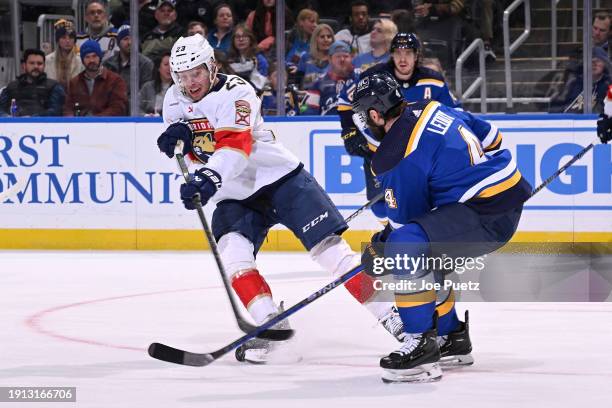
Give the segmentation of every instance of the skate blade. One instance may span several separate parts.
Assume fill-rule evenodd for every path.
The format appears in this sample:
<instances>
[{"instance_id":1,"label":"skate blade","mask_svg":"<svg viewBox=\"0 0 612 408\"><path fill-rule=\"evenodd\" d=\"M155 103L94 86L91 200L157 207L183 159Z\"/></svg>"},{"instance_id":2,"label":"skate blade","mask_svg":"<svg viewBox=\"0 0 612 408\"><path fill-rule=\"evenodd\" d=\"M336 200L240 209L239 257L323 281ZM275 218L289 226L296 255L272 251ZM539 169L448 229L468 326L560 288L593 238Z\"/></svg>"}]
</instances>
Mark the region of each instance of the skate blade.
<instances>
[{"instance_id":1,"label":"skate blade","mask_svg":"<svg viewBox=\"0 0 612 408\"><path fill-rule=\"evenodd\" d=\"M247 362L253 364L259 365L266 364L268 360L269 355L267 350L263 349L249 349L244 351L243 359L239 361Z\"/></svg>"},{"instance_id":2,"label":"skate blade","mask_svg":"<svg viewBox=\"0 0 612 408\"><path fill-rule=\"evenodd\" d=\"M392 369L386 369L383 371L382 380L385 383L422 383L439 381L442 377L442 371L438 363L434 363L430 364L424 364L415 368L402 370Z\"/></svg>"},{"instance_id":3,"label":"skate blade","mask_svg":"<svg viewBox=\"0 0 612 408\"><path fill-rule=\"evenodd\" d=\"M270 364L278 365L287 364L294 364L302 361L302 356L291 350L289 350L282 348L284 349L276 349L272 351L261 349L251 349L245 350L243 359L242 361L257 365Z\"/></svg>"},{"instance_id":4,"label":"skate blade","mask_svg":"<svg viewBox=\"0 0 612 408\"><path fill-rule=\"evenodd\" d=\"M458 355L443 357L440 359L439 363L442 368L446 370L454 369L472 365L474 364L474 359L470 353L466 355Z\"/></svg>"}]
</instances>

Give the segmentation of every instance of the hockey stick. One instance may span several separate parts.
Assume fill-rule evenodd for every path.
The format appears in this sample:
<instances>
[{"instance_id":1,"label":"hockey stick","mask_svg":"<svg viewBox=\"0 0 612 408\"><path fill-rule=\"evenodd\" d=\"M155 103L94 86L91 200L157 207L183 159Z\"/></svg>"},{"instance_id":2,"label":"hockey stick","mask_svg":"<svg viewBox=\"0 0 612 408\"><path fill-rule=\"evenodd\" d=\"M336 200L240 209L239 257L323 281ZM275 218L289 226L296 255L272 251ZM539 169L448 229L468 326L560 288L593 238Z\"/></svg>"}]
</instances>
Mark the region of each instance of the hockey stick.
<instances>
[{"instance_id":1,"label":"hockey stick","mask_svg":"<svg viewBox=\"0 0 612 408\"><path fill-rule=\"evenodd\" d=\"M363 270L363 266L359 265L309 296L255 329L254 331L246 334L240 338L225 346L219 349L209 353L195 353L182 350L158 343L153 343L149 346L148 351L149 355L156 359L177 364L193 366L206 366L251 339L259 336L262 332L292 315L307 305L311 303L350 279Z\"/></svg>"},{"instance_id":2,"label":"hockey stick","mask_svg":"<svg viewBox=\"0 0 612 408\"><path fill-rule=\"evenodd\" d=\"M264 331L268 328L288 317L304 307L350 279L364 269L361 265L343 275L295 305L284 311L274 318L258 327L252 332L248 333L226 346L211 353L195 353L179 349L159 343L153 343L149 346L148 351L149 355L156 359L177 364L196 366L204 366L209 364L249 340L255 337L261 337L260 332ZM385 194L381 192L346 218L345 222L349 222L382 198Z\"/></svg>"},{"instance_id":3,"label":"hockey stick","mask_svg":"<svg viewBox=\"0 0 612 408\"><path fill-rule=\"evenodd\" d=\"M594 143L590 143L589 145L584 148L574 156L564 165L540 184L539 186L532 191L529 197L530 198L548 185L562 173L573 164L578 160L582 158L588 151L594 147Z\"/></svg>"},{"instance_id":4,"label":"hockey stick","mask_svg":"<svg viewBox=\"0 0 612 408\"><path fill-rule=\"evenodd\" d=\"M195 353L175 348L159 343L153 343L148 347L148 352L151 357L164 361L177 364L193 366L205 366L213 362L256 336L262 331L280 322L348 280L363 270L363 266L361 265L343 275L311 295L257 328L254 332L248 333L240 338L225 346L212 352L206 353ZM530 198L543 189L574 163L585 155L594 145L591 143L545 180L542 184L532 191ZM380 193L366 204L358 209L346 219L347 222L351 220L366 209L383 197L383 193Z\"/></svg>"},{"instance_id":5,"label":"hockey stick","mask_svg":"<svg viewBox=\"0 0 612 408\"><path fill-rule=\"evenodd\" d=\"M213 236L205 216L200 200L199 194L195 196L193 202L198 214L201 224L217 265L224 286L230 301L231 307L236 318L237 324L242 331L246 333L257 331L257 337L278 341L290 339L293 335L294 331L290 329L281 329L259 330L259 328L249 323L242 315L232 293L232 289L227 277L216 242ZM174 153L179 167L186 183L190 181L190 177L187 165L186 165L183 153L183 141L178 141Z\"/></svg>"}]
</instances>

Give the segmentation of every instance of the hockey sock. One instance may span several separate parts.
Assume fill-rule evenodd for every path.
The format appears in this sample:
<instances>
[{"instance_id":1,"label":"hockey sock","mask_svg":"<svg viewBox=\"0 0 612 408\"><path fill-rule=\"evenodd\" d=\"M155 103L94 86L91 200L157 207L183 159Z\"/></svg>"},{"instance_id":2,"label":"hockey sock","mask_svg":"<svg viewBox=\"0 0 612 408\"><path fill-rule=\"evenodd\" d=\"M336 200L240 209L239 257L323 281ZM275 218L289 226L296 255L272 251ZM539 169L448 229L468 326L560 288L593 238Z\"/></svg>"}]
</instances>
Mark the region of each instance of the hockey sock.
<instances>
[{"instance_id":1,"label":"hockey sock","mask_svg":"<svg viewBox=\"0 0 612 408\"><path fill-rule=\"evenodd\" d=\"M459 325L459 320L456 312L455 305L455 297L454 292L451 288L448 294L442 303L436 306L436 310L438 313L438 335L443 336L447 335L457 329Z\"/></svg>"},{"instance_id":2,"label":"hockey sock","mask_svg":"<svg viewBox=\"0 0 612 408\"><path fill-rule=\"evenodd\" d=\"M264 278L259 273L257 269L250 269L237 272L232 276L231 283L233 288L242 302L258 325L262 324L270 314L278 312L278 310L272 299L271 290Z\"/></svg>"},{"instance_id":3,"label":"hockey sock","mask_svg":"<svg viewBox=\"0 0 612 408\"><path fill-rule=\"evenodd\" d=\"M375 292L373 283L375 282L371 277L363 272L360 272L344 284L345 287L348 291L358 302L362 304L366 303L370 299L371 299Z\"/></svg>"},{"instance_id":4,"label":"hockey sock","mask_svg":"<svg viewBox=\"0 0 612 408\"><path fill-rule=\"evenodd\" d=\"M396 293L395 298L398 311L404 326L404 332L409 333L422 333L432 328L433 322L433 316L435 309L435 290L429 290L424 292L408 294L402 294Z\"/></svg>"}]
</instances>

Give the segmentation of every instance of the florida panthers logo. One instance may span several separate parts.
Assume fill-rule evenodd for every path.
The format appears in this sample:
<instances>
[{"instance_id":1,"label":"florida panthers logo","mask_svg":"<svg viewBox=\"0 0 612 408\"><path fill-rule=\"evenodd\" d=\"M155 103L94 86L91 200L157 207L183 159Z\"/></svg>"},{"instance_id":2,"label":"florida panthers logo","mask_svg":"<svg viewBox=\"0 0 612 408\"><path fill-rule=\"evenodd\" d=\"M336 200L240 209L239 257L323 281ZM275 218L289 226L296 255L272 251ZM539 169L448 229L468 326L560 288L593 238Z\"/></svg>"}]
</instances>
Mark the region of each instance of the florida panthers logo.
<instances>
[{"instance_id":1,"label":"florida panthers logo","mask_svg":"<svg viewBox=\"0 0 612 408\"><path fill-rule=\"evenodd\" d=\"M250 126L250 119L251 109L250 105L247 101L243 100L236 100L235 103L235 111L236 115L235 118L235 123L238 125Z\"/></svg>"},{"instance_id":2,"label":"florida panthers logo","mask_svg":"<svg viewBox=\"0 0 612 408\"><path fill-rule=\"evenodd\" d=\"M192 152L200 162L206 164L213 153L215 149L214 130L207 119L193 119L188 121L193 134L192 139Z\"/></svg>"}]
</instances>

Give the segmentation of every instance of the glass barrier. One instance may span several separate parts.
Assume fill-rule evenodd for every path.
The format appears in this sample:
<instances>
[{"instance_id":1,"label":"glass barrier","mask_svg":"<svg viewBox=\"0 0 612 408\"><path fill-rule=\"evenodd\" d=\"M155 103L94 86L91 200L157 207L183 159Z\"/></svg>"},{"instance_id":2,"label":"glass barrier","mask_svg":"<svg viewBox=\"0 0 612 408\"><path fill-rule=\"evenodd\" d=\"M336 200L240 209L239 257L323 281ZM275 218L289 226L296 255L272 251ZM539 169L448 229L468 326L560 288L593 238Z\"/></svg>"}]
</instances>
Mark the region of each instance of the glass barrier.
<instances>
[{"instance_id":1,"label":"glass barrier","mask_svg":"<svg viewBox=\"0 0 612 408\"><path fill-rule=\"evenodd\" d=\"M339 110L350 109L352 90L361 73L377 64L387 64L401 84L404 95L408 100L435 99L475 112L488 113L556 113L601 112L603 97L610 82L609 40L610 36L610 5L607 1L547 0L479 0L463 1L437 0L318 2L316 10L305 7L311 3L288 0L229 0L214 7L207 1L164 1L136 2L89 0L58 2L58 7L22 5L18 0L10 0L0 6L0 52L0 89L15 78L14 69L25 69L17 62L26 48L39 48L46 54L46 76L59 80L66 94L62 115L94 115L104 112L111 115L154 116L162 114L163 95L173 82L169 67L169 51L177 37L199 33L205 36L214 49L219 73L238 75L251 84L262 99L262 112L267 115L336 115ZM93 79L104 70L116 73L122 82L109 73L115 94L107 101L79 101L79 88L70 86L77 73ZM101 56L100 63L84 63L83 46L91 38L100 48L85 46L85 51ZM13 21L8 5L17 9L20 20L15 43L11 39ZM415 41L405 36L393 39L397 33L416 33ZM593 64L585 70L583 60L591 60ZM1 106L6 116L11 114L10 107ZM37 20L34 34L29 20ZM583 91L585 86L591 90L585 99ZM17 115L28 114L17 106ZM59 23L68 20L72 29Z\"/></svg>"}]
</instances>

